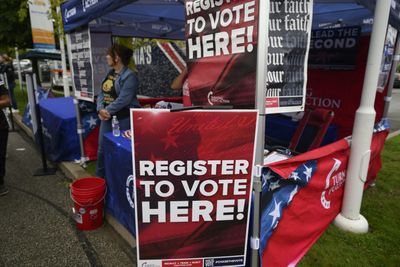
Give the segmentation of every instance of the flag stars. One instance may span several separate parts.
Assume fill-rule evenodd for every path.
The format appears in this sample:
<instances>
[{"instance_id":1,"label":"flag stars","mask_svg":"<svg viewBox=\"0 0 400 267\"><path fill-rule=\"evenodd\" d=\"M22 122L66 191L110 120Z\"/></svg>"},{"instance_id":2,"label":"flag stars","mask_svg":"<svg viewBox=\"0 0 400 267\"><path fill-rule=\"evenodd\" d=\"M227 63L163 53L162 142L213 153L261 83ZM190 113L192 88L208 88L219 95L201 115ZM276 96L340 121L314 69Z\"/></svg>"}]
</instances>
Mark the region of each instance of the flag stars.
<instances>
[{"instance_id":1,"label":"flag stars","mask_svg":"<svg viewBox=\"0 0 400 267\"><path fill-rule=\"evenodd\" d=\"M272 220L272 224L270 225L275 227L274 228L276 227L276 223L278 218L281 216L280 211L280 206L282 202L281 201L278 203L277 204L276 199L274 199L274 210L267 215L269 215L273 217Z\"/></svg>"},{"instance_id":2,"label":"flag stars","mask_svg":"<svg viewBox=\"0 0 400 267\"><path fill-rule=\"evenodd\" d=\"M96 126L97 122L96 118L95 118L92 116L89 118L90 119L85 121L89 124L89 128L92 129Z\"/></svg>"},{"instance_id":3,"label":"flag stars","mask_svg":"<svg viewBox=\"0 0 400 267\"><path fill-rule=\"evenodd\" d=\"M279 180L278 180L274 182L272 182L270 183L269 190L271 191L275 190L275 189L280 187Z\"/></svg>"},{"instance_id":4,"label":"flag stars","mask_svg":"<svg viewBox=\"0 0 400 267\"><path fill-rule=\"evenodd\" d=\"M288 177L294 179L296 182L296 180L300 180L302 179L298 176L298 172L294 172Z\"/></svg>"},{"instance_id":5,"label":"flag stars","mask_svg":"<svg viewBox=\"0 0 400 267\"><path fill-rule=\"evenodd\" d=\"M305 164L304 166L306 170L303 172L306 176L306 181L309 182L310 177L311 179L312 173L312 168L308 168Z\"/></svg>"},{"instance_id":6,"label":"flag stars","mask_svg":"<svg viewBox=\"0 0 400 267\"><path fill-rule=\"evenodd\" d=\"M266 185L268 181L269 180L274 177L271 173L271 171L269 171L264 175L262 177L262 187L263 189Z\"/></svg>"}]
</instances>

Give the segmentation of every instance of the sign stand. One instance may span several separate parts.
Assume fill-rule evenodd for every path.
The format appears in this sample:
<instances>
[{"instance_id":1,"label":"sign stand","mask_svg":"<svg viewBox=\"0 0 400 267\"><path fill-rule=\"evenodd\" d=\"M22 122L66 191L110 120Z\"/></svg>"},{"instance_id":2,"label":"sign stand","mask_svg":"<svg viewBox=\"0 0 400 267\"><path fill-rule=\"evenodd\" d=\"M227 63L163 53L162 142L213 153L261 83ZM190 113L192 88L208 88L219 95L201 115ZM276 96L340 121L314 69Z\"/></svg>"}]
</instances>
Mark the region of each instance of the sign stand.
<instances>
[{"instance_id":1,"label":"sign stand","mask_svg":"<svg viewBox=\"0 0 400 267\"><path fill-rule=\"evenodd\" d=\"M46 156L43 137L42 126L41 121L40 110L36 95L36 91L37 87L36 78L35 74L33 74L33 82L31 77L28 73L26 76L27 86L28 93L31 92L31 108L36 112L31 112L32 116L35 116L37 126L35 127L33 126L34 131L34 135L39 143L41 154L42 168L37 169L33 174L33 176L41 176L52 175L56 172L56 168L49 168L47 164ZM35 130L36 127L36 131Z\"/></svg>"}]
</instances>

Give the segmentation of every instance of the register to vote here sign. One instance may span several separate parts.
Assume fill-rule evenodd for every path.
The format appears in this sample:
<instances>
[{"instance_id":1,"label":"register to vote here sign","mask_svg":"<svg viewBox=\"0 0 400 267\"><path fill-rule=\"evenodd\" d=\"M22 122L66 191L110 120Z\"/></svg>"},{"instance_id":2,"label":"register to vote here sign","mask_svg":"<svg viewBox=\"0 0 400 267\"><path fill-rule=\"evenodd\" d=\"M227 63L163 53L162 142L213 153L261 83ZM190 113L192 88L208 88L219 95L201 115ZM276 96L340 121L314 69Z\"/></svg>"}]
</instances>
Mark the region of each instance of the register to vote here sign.
<instances>
[{"instance_id":1,"label":"register to vote here sign","mask_svg":"<svg viewBox=\"0 0 400 267\"><path fill-rule=\"evenodd\" d=\"M245 260L249 219L249 210L257 117L257 111L193 111L171 112L163 110L142 110L132 110L133 146L133 165L135 180L135 201L138 266L245 266Z\"/></svg>"}]
</instances>

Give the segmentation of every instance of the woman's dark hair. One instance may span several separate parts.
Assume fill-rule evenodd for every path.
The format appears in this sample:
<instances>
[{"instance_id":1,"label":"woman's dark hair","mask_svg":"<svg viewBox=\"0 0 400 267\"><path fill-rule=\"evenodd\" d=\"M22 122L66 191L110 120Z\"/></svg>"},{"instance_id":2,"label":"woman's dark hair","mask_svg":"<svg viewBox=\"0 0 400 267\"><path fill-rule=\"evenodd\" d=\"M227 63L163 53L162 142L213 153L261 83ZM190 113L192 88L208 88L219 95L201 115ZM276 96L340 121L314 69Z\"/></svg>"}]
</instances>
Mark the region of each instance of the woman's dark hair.
<instances>
[{"instance_id":1,"label":"woman's dark hair","mask_svg":"<svg viewBox=\"0 0 400 267\"><path fill-rule=\"evenodd\" d=\"M129 63L132 57L133 53L132 49L131 49L119 44L114 44L108 49L107 54L110 55L114 61L117 54L120 58L123 64L123 65L127 66Z\"/></svg>"}]
</instances>

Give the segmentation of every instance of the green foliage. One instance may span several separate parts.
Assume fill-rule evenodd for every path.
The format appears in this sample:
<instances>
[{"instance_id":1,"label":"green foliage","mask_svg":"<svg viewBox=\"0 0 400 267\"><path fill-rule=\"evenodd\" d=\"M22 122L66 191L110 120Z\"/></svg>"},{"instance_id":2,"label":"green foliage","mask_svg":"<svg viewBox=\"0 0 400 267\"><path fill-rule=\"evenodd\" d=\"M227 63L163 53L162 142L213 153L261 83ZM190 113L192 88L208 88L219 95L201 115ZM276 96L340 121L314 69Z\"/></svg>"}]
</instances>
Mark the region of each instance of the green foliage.
<instances>
[{"instance_id":1,"label":"green foliage","mask_svg":"<svg viewBox=\"0 0 400 267\"><path fill-rule=\"evenodd\" d=\"M64 35L62 19L61 13L58 13L57 11L57 7L60 7L62 3L66 1L67 0L50 0L51 10L49 16L49 18L53 20L53 25L55 37L57 39L59 35L63 36Z\"/></svg>"},{"instance_id":2,"label":"green foliage","mask_svg":"<svg viewBox=\"0 0 400 267\"><path fill-rule=\"evenodd\" d=\"M369 233L360 235L344 232L333 226L329 227L322 236L311 249L299 264L299 266L400 266L400 255L398 252L400 249L400 214L399 210L400 196L400 157L400 135L387 141L382 155L383 167L379 173L376 182L376 186L366 189L364 195L361 212L367 219L369 223Z\"/></svg>"},{"instance_id":3,"label":"green foliage","mask_svg":"<svg viewBox=\"0 0 400 267\"><path fill-rule=\"evenodd\" d=\"M32 37L30 24L29 17L28 0L14 0L12 1L8 1L5 3L0 4L0 51L5 52L11 55L14 55L14 47L16 46L24 48L32 47Z\"/></svg>"}]
</instances>

